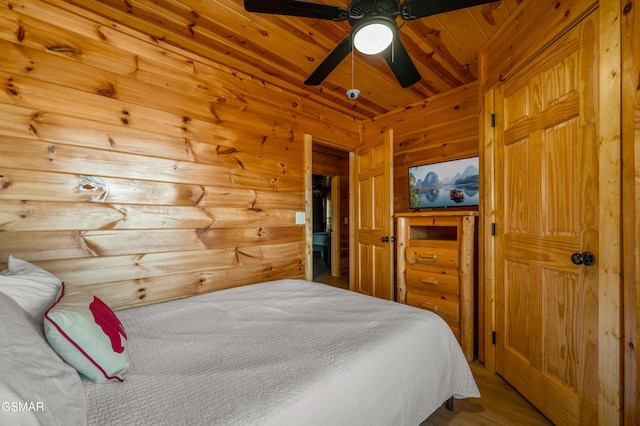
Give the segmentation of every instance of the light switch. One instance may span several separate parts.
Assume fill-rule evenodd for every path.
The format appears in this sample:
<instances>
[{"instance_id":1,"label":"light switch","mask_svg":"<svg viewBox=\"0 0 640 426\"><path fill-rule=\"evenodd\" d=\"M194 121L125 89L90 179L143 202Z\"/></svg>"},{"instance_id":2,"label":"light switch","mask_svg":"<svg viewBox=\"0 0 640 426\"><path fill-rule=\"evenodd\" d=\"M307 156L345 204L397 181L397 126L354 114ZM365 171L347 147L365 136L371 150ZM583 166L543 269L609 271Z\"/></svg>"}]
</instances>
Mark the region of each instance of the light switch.
<instances>
[{"instance_id":1,"label":"light switch","mask_svg":"<svg viewBox=\"0 0 640 426\"><path fill-rule=\"evenodd\" d=\"M305 224L305 212L301 211L295 213L295 223L298 225Z\"/></svg>"}]
</instances>

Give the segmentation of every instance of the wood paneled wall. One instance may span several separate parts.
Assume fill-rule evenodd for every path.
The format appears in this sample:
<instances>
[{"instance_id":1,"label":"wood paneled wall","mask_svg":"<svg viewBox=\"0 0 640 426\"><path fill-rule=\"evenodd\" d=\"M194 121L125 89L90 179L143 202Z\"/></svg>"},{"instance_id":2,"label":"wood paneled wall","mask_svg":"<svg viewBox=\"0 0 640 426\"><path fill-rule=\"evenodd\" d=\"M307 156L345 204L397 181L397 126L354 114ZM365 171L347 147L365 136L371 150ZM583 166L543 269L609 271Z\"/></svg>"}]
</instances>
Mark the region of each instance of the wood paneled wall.
<instances>
[{"instance_id":1,"label":"wood paneled wall","mask_svg":"<svg viewBox=\"0 0 640 426\"><path fill-rule=\"evenodd\" d=\"M394 157L394 209L396 213L409 211L408 167L418 165L477 156L479 151L479 120L480 108L477 83L473 83L427 99L410 107L377 117L364 123L364 141L368 140L378 133L383 133L388 129L393 129L394 137L393 147Z\"/></svg>"},{"instance_id":2,"label":"wood paneled wall","mask_svg":"<svg viewBox=\"0 0 640 426\"><path fill-rule=\"evenodd\" d=\"M13 0L0 2L0 220L0 268L4 267L9 254L34 262L52 272L71 285L87 286L113 306L121 308L265 280L304 276L304 226L295 224L295 211L304 211L303 134L352 148L358 144L361 124L314 102L137 33L117 24L81 11L62 1Z\"/></svg>"}]
</instances>

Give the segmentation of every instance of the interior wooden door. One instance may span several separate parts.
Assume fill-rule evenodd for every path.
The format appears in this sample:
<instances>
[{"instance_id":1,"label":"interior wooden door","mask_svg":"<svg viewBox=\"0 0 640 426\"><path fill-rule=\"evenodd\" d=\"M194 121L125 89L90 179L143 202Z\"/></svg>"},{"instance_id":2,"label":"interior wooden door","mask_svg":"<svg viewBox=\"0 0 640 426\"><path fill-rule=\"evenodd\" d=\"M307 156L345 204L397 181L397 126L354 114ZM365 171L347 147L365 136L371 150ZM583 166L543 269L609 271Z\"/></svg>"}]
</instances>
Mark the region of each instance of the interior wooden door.
<instances>
[{"instance_id":1,"label":"interior wooden door","mask_svg":"<svg viewBox=\"0 0 640 426\"><path fill-rule=\"evenodd\" d=\"M598 20L597 10L496 89L496 142L497 224L496 323L497 327L496 370L555 424L596 424L598 420L598 243L598 130ZM574 252L585 256L572 258Z\"/></svg>"},{"instance_id":2,"label":"interior wooden door","mask_svg":"<svg viewBox=\"0 0 640 426\"><path fill-rule=\"evenodd\" d=\"M379 139L366 144L356 151L355 162L355 248L354 263L355 279L351 286L354 291L389 300L394 300L393 273L393 252L392 181L393 172L392 153L392 131L388 130Z\"/></svg>"}]
</instances>

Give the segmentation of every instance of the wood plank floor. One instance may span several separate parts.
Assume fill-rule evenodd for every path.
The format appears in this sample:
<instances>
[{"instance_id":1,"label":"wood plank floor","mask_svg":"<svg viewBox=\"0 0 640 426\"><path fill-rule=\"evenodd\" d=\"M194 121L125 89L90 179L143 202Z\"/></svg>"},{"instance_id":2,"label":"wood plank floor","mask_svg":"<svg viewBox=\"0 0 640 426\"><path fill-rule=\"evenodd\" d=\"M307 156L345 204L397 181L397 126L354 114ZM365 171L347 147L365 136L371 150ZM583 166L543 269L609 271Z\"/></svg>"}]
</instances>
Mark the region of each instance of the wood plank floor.
<instances>
[{"instance_id":1,"label":"wood plank floor","mask_svg":"<svg viewBox=\"0 0 640 426\"><path fill-rule=\"evenodd\" d=\"M453 411L448 411L443 405L419 426L442 425L458 426L467 425L489 425L494 426L509 425L553 425L542 414L519 394L506 382L498 375L489 373L482 364L475 362L470 365L481 394L481 398L475 398L455 400Z\"/></svg>"},{"instance_id":2,"label":"wood plank floor","mask_svg":"<svg viewBox=\"0 0 640 426\"><path fill-rule=\"evenodd\" d=\"M333 277L327 267L324 261L318 252L314 252L313 279L314 282L318 282L330 285L336 287L349 290L349 279L348 274L344 275L340 277Z\"/></svg>"}]
</instances>

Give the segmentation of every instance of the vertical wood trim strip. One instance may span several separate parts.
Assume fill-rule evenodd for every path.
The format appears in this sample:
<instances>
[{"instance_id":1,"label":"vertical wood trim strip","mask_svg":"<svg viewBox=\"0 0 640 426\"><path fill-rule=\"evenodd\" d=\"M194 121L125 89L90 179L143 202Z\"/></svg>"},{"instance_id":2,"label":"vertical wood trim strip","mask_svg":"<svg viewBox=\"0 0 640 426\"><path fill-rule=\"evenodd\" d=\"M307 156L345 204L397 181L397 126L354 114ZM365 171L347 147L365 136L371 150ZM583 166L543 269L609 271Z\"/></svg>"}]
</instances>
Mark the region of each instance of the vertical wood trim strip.
<instances>
[{"instance_id":1,"label":"vertical wood trim strip","mask_svg":"<svg viewBox=\"0 0 640 426\"><path fill-rule=\"evenodd\" d=\"M495 127L492 127L492 115L496 113L494 101L495 97L494 90L490 90L479 99L483 104L480 120L480 134L484 136L480 141L480 183L483 195L479 215L478 245L479 251L478 258L479 300L485 302L479 304L478 317L479 321L478 328L479 332L478 353L479 360L484 363L489 372L495 372L495 346L485 344L493 341L493 331L496 330L495 317L495 238L492 234L491 229L492 223L496 223L495 212L495 143ZM483 333L484 339L479 334Z\"/></svg>"},{"instance_id":2,"label":"vertical wood trim strip","mask_svg":"<svg viewBox=\"0 0 640 426\"><path fill-rule=\"evenodd\" d=\"M304 195L305 217L305 279L313 281L313 262L312 239L312 208L313 198L312 189L312 161L313 139L312 135L304 134L303 138L304 174Z\"/></svg>"},{"instance_id":3,"label":"vertical wood trim strip","mask_svg":"<svg viewBox=\"0 0 640 426\"><path fill-rule=\"evenodd\" d=\"M394 175L393 160L393 146L394 142L393 137L393 129L388 129L385 134L385 155L384 166L387 171L384 186L387 207L388 211L388 232L387 234L390 238L388 254L388 263L389 267L388 274L388 285L390 290L389 297L390 300L395 300L395 283L394 252L395 244L392 242L395 235L394 222L394 206L393 179Z\"/></svg>"},{"instance_id":4,"label":"vertical wood trim strip","mask_svg":"<svg viewBox=\"0 0 640 426\"><path fill-rule=\"evenodd\" d=\"M331 243L331 276L338 277L341 275L340 248L340 231L341 227L340 218L340 202L341 198L340 189L340 184L341 180L340 176L332 176L331 185L331 198L332 202L331 209L331 213L332 217L331 222L331 230L332 234Z\"/></svg>"},{"instance_id":5,"label":"vertical wood trim strip","mask_svg":"<svg viewBox=\"0 0 640 426\"><path fill-rule=\"evenodd\" d=\"M357 290L356 282L355 259L356 250L355 242L356 206L355 200L356 188L356 153L352 151L349 154L349 233L349 288L352 292Z\"/></svg>"},{"instance_id":6,"label":"vertical wood trim strip","mask_svg":"<svg viewBox=\"0 0 640 426\"><path fill-rule=\"evenodd\" d=\"M640 90L638 78L640 74L640 57L634 54L640 47L640 7L634 7L632 0L625 0L622 5L622 121L622 184L623 196L622 226L624 230L622 237L623 268L624 332L625 340L623 344L624 356L624 424L635 425L638 414L639 391L638 373L639 368L637 354L639 332L638 328L637 313L640 308L640 293L636 288L636 277L640 267L640 254L638 250L640 243L640 163L640 138L634 137L640 130L640 116L636 120L636 112L640 107Z\"/></svg>"},{"instance_id":7,"label":"vertical wood trim strip","mask_svg":"<svg viewBox=\"0 0 640 426\"><path fill-rule=\"evenodd\" d=\"M461 228L459 237L460 253L460 309L461 327L460 332L461 346L469 362L473 362L474 350L474 320L475 316L474 311L474 262L475 228L476 216L463 216L461 219Z\"/></svg>"},{"instance_id":8,"label":"vertical wood trim strip","mask_svg":"<svg viewBox=\"0 0 640 426\"><path fill-rule=\"evenodd\" d=\"M598 153L600 173L599 206L599 323L599 425L615 425L621 422L621 320L621 220L621 182L620 178L621 144L621 15L621 0L616 0L600 1L599 72L599 136L600 144Z\"/></svg>"},{"instance_id":9,"label":"vertical wood trim strip","mask_svg":"<svg viewBox=\"0 0 640 426\"><path fill-rule=\"evenodd\" d=\"M409 219L405 217L397 217L397 245L396 249L397 253L396 258L396 267L398 271L396 279L397 281L396 285L397 289L397 301L406 305L406 249L409 236L409 229L408 225Z\"/></svg>"}]
</instances>

